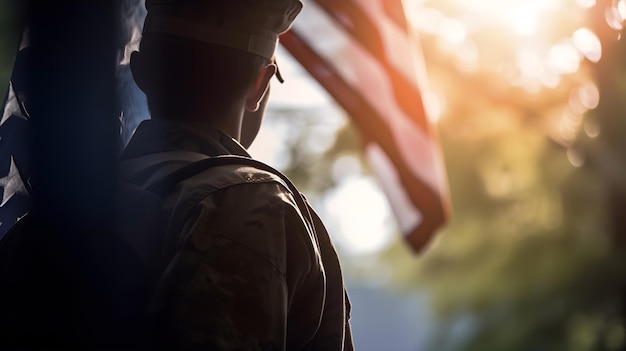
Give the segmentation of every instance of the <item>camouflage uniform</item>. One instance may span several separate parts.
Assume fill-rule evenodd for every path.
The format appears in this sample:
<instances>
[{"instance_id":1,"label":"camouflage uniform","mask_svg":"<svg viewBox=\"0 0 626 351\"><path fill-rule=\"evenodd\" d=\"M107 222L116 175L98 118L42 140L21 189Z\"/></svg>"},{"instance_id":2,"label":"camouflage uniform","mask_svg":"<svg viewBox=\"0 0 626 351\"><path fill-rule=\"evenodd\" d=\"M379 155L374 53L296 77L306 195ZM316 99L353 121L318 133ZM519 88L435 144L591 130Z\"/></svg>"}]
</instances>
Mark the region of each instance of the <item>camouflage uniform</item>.
<instances>
[{"instance_id":1,"label":"camouflage uniform","mask_svg":"<svg viewBox=\"0 0 626 351\"><path fill-rule=\"evenodd\" d=\"M237 350L353 350L348 316L350 308L344 287L338 258L325 228L317 215L310 209L316 234L307 230L305 216L294 202L294 196L276 175L246 166L214 167L182 182L164 201L163 210L168 218L163 250L167 264L150 299L148 314L158 331L160 347L176 349ZM197 122L152 120L141 123L121 158L126 161L165 151L179 150L200 153L208 156L227 155L249 156L242 146L222 132ZM166 161L144 172L139 182L147 182L164 170L180 167L186 161Z\"/></svg>"}]
</instances>

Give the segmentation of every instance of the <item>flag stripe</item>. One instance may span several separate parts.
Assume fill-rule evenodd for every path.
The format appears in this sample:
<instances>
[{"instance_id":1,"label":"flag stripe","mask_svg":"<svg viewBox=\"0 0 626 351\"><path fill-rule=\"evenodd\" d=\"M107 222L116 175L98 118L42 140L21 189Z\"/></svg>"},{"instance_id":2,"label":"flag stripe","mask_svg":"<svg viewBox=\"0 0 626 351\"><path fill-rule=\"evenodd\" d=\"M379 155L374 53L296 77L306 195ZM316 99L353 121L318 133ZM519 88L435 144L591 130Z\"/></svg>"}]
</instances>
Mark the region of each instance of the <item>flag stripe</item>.
<instances>
[{"instance_id":1,"label":"flag stripe","mask_svg":"<svg viewBox=\"0 0 626 351\"><path fill-rule=\"evenodd\" d=\"M427 134L428 130L419 127L399 106L393 94L393 83L390 79L384 66L364 48L353 40L327 16L321 7L311 3L301 15L303 21L295 24L292 30L300 34L301 38L315 51L324 58L346 82L352 90L363 97L366 103L374 109L375 115L359 122L366 124L370 124L372 119L380 119L389 127L391 134L390 138L377 142L392 144L398 149L401 156L402 165L407 167L413 172L414 176L427 184L431 189L439 194L441 190L440 169L432 141ZM341 48L341 52L333 52L331 45ZM414 91L415 96L419 96L419 91ZM319 40L323 34L325 40Z\"/></svg>"},{"instance_id":2,"label":"flag stripe","mask_svg":"<svg viewBox=\"0 0 626 351\"><path fill-rule=\"evenodd\" d=\"M406 72L414 79L409 79L401 70L390 62L383 39L384 28L380 28L363 7L354 1L320 0L314 1L323 9L347 32L364 48L370 52L385 69L392 82L393 91L398 103L405 112L409 116L423 129L428 131L429 127L420 93L415 78L413 69ZM396 37L389 41L401 40L406 45L404 49L408 49L410 45L409 37L402 35L402 27L395 29L386 28L394 33L390 35ZM394 26L399 21L395 14ZM410 61L408 65L402 65L412 69ZM390 11L391 4L385 6ZM389 0L383 3L391 3ZM373 5L370 0L370 7Z\"/></svg>"},{"instance_id":3,"label":"flag stripe","mask_svg":"<svg viewBox=\"0 0 626 351\"><path fill-rule=\"evenodd\" d=\"M403 1L382 1L383 9L384 7L384 12L403 32L408 33L409 28L405 14L405 10L403 5Z\"/></svg>"},{"instance_id":4,"label":"flag stripe","mask_svg":"<svg viewBox=\"0 0 626 351\"><path fill-rule=\"evenodd\" d=\"M375 143L370 143L365 149L365 155L370 165L378 178L383 180L380 184L397 219L400 228L403 233L410 233L423 222L423 215L413 202L401 183L396 168L393 163L379 145Z\"/></svg>"},{"instance_id":5,"label":"flag stripe","mask_svg":"<svg viewBox=\"0 0 626 351\"><path fill-rule=\"evenodd\" d=\"M429 241L434 232L445 222L444 204L440 195L436 190L419 181L406 166L406 162L396 143L392 142L395 136L391 129L381 117L380 113L372 107L368 101L358 92L338 73L333 64L313 50L302 37L294 27L290 32L284 34L281 38L281 42L285 47L326 90L342 105L355 121L366 139L366 143L376 142L396 166L401 184L405 187L415 204L423 212L423 220L419 226L407 234L407 239L416 251L421 250Z\"/></svg>"}]
</instances>

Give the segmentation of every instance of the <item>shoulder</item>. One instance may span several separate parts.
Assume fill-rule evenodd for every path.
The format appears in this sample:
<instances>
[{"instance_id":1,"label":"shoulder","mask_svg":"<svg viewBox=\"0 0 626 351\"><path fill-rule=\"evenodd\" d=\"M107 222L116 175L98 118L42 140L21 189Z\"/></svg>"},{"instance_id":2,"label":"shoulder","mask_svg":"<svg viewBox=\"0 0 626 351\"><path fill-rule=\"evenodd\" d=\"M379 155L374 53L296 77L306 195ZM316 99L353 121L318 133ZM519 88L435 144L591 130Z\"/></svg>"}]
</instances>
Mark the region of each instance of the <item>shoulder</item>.
<instances>
[{"instance_id":1,"label":"shoulder","mask_svg":"<svg viewBox=\"0 0 626 351\"><path fill-rule=\"evenodd\" d=\"M290 230L308 232L306 209L302 209L298 204L300 195L295 188L293 193L286 181L279 175L268 170L259 169L255 164L229 164L210 168L196 174L181 182L173 193L166 198L165 205L172 213L171 220L181 225L200 219L211 221L211 226L214 230L227 231L239 231L262 232L266 230L276 231L276 228L289 227Z\"/></svg>"},{"instance_id":2,"label":"shoulder","mask_svg":"<svg viewBox=\"0 0 626 351\"><path fill-rule=\"evenodd\" d=\"M221 213L224 217L219 217L219 221L232 226L234 222L240 222L259 227L288 225L293 230L301 226L306 232L307 222L304 210L298 204L300 195L295 188L292 190L285 180L280 176L270 171L260 169L252 165L229 165L210 169L190 179L181 187L183 192L187 191L197 205L198 210L202 209L216 213Z\"/></svg>"},{"instance_id":3,"label":"shoulder","mask_svg":"<svg viewBox=\"0 0 626 351\"><path fill-rule=\"evenodd\" d=\"M293 266L300 266L298 270L312 271L319 263L319 250L316 235L308 229L306 209L299 208L296 198L300 194L294 194L280 177L274 173L246 165L231 165L217 167L204 171L181 183L177 192L168 199L167 205L171 207L173 213L169 229L180 228L174 231L180 233L179 240L186 241L190 240L194 247L203 251L219 242L239 252L253 252L269 261L284 274L285 270L285 249L299 253L298 264Z\"/></svg>"},{"instance_id":4,"label":"shoulder","mask_svg":"<svg viewBox=\"0 0 626 351\"><path fill-rule=\"evenodd\" d=\"M275 185L289 193L289 187L286 183L277 173L262 169L257 165L265 165L259 162L254 163L246 161L245 163L227 164L209 168L198 173L181 182L181 190L188 191L192 189L201 194L210 195L211 193L230 188L244 185L257 184L251 188L274 188Z\"/></svg>"}]
</instances>

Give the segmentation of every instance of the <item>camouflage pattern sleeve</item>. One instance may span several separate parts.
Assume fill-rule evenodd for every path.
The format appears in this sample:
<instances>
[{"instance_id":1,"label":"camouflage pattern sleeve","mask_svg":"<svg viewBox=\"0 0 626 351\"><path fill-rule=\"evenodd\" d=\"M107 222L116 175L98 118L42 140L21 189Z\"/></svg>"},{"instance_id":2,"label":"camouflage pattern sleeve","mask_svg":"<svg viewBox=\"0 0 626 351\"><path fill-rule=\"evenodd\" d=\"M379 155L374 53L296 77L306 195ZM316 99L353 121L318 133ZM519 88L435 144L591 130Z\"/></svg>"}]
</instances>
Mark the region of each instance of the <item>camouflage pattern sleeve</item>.
<instances>
[{"instance_id":1,"label":"camouflage pattern sleeve","mask_svg":"<svg viewBox=\"0 0 626 351\"><path fill-rule=\"evenodd\" d=\"M354 351L354 346L352 340L352 335L350 321L351 305L344 284L340 261L333 243L322 221L315 211L311 208L310 210L315 226L320 248L321 255L324 265L325 274L327 279L326 290L326 299L321 323L314 338L310 343L310 350L331 350Z\"/></svg>"},{"instance_id":2,"label":"camouflage pattern sleeve","mask_svg":"<svg viewBox=\"0 0 626 351\"><path fill-rule=\"evenodd\" d=\"M189 215L178 242L178 249L160 281L170 284L161 288L162 294L169 295L161 301L174 301L167 324L168 333L174 336L172 340L177 350L201 349L210 350L284 350L301 349L313 338L319 325L324 304L325 278L316 241L306 230L291 194L276 182L238 184L218 191L198 202Z\"/></svg>"}]
</instances>

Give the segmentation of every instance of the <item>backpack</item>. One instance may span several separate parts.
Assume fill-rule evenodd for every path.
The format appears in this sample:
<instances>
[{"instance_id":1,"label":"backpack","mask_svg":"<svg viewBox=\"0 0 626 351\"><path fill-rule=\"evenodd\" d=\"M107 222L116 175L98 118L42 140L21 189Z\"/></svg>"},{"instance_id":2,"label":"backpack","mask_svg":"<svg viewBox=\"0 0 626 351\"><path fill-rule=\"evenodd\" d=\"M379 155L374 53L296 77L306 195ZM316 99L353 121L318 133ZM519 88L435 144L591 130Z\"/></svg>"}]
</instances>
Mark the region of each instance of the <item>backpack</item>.
<instances>
[{"instance_id":1,"label":"backpack","mask_svg":"<svg viewBox=\"0 0 626 351\"><path fill-rule=\"evenodd\" d=\"M298 191L288 178L266 164L246 157L230 156L209 157L191 152L167 152L149 156L147 162L140 162L129 173L143 172L165 161L184 160L189 163L155 179L143 186L127 182L118 183L117 229L108 240L100 240L95 244L86 241L87 250L97 250L96 255L104 256L111 264L103 271L96 266L86 265L86 272L78 273L64 265L63 258L50 249L50 238L59 233L52 233L38 218L37 213L29 213L11 228L0 242L0 349L5 350L66 346L88 347L129 347L138 349L145 345L144 337L150 333L144 327L149 324L143 317L143 308L168 260L160 255L165 232L161 210L162 200L181 182L210 168L226 165L246 165L278 175L293 193L297 203L307 220L307 227L315 233L308 206ZM80 283L86 278L91 282L85 287Z\"/></svg>"}]
</instances>

